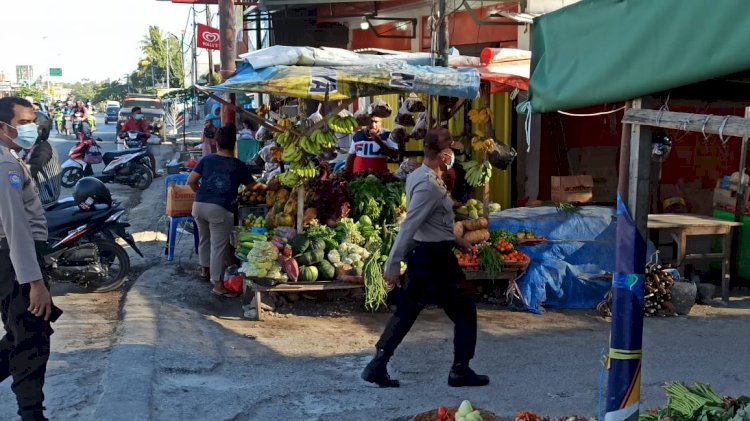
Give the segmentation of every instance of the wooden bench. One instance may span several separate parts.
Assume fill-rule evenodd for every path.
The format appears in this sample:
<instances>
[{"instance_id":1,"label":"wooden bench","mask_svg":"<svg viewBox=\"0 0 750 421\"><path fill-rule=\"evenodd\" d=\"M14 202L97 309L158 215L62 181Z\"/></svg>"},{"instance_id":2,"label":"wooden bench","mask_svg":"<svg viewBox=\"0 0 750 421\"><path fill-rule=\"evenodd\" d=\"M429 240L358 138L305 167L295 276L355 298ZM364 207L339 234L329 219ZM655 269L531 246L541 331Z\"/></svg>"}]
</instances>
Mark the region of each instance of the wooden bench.
<instances>
[{"instance_id":1,"label":"wooden bench","mask_svg":"<svg viewBox=\"0 0 750 421\"><path fill-rule=\"evenodd\" d=\"M257 317L258 321L262 320L262 293L272 292L279 293L297 293L311 291L328 291L335 290L358 289L364 288L364 285L344 282L329 281L315 282L301 282L285 283L270 287L257 284L249 279L245 279L243 288L245 295L251 291L254 293L256 303Z\"/></svg>"}]
</instances>

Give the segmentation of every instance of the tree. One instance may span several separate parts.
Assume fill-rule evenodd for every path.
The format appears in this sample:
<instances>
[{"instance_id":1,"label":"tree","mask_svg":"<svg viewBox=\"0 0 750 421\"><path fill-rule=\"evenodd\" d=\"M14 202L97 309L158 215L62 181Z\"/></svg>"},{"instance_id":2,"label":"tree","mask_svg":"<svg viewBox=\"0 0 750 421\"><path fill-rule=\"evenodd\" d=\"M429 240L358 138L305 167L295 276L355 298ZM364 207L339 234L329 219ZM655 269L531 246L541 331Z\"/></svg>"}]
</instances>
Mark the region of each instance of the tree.
<instances>
[{"instance_id":1,"label":"tree","mask_svg":"<svg viewBox=\"0 0 750 421\"><path fill-rule=\"evenodd\" d=\"M32 97L35 102L40 102L44 97L44 92L40 89L34 86L20 86L15 92L16 96L24 98L28 96Z\"/></svg>"},{"instance_id":2,"label":"tree","mask_svg":"<svg viewBox=\"0 0 750 421\"><path fill-rule=\"evenodd\" d=\"M178 88L183 86L182 79L182 52L180 42L173 37L169 35L165 37L157 26L150 26L148 33L141 41L141 49L145 56L138 62L138 68L132 78L135 86L140 90L144 90L166 83L167 43L169 46L170 78L170 87Z\"/></svg>"}]
</instances>

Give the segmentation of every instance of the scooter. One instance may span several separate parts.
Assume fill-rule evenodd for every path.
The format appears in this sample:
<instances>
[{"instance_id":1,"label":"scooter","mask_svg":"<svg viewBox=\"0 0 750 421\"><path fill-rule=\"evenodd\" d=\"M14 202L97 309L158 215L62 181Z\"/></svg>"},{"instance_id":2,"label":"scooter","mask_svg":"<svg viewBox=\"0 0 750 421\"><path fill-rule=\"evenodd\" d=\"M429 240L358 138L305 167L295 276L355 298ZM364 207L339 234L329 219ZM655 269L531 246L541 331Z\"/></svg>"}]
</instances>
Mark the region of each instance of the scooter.
<instances>
[{"instance_id":1,"label":"scooter","mask_svg":"<svg viewBox=\"0 0 750 421\"><path fill-rule=\"evenodd\" d=\"M106 183L124 184L143 191L149 187L153 179L153 174L147 154L148 148L144 146L113 152L107 152L101 155L101 161L106 165L101 174L94 176ZM93 168L95 161L87 160L87 151L93 146L98 146L97 142L103 142L100 138L95 140L88 135L84 135L79 143L70 150L68 159L61 166L61 184L65 187L73 187L77 181L83 177L94 175ZM143 145L140 141L136 145ZM127 142L129 146L134 143Z\"/></svg>"},{"instance_id":2,"label":"scooter","mask_svg":"<svg viewBox=\"0 0 750 421\"><path fill-rule=\"evenodd\" d=\"M45 207L49 233L50 245L43 258L43 271L45 278L50 282L63 282L74 283L83 288L93 292L107 292L118 288L126 281L130 268L130 261L127 252L115 241L117 237L122 238L139 256L144 257L127 229L130 226L124 218L124 210L118 202L111 206L95 205L95 210L82 212L71 197L51 204Z\"/></svg>"}]
</instances>

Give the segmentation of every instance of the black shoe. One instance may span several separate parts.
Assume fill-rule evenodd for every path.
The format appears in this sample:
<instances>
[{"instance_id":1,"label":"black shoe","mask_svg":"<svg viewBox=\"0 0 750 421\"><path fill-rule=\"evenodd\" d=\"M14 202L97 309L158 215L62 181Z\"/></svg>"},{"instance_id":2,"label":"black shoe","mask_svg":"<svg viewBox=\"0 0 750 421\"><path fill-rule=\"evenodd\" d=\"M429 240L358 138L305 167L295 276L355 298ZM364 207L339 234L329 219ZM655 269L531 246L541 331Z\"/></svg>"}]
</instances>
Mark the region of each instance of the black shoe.
<instances>
[{"instance_id":1,"label":"black shoe","mask_svg":"<svg viewBox=\"0 0 750 421\"><path fill-rule=\"evenodd\" d=\"M393 388L400 386L399 380L391 379L387 371L387 364L391 356L386 354L381 350L377 350L376 354L372 361L366 366L361 375L362 379L368 382L373 383L383 388Z\"/></svg>"},{"instance_id":2,"label":"black shoe","mask_svg":"<svg viewBox=\"0 0 750 421\"><path fill-rule=\"evenodd\" d=\"M488 376L475 373L468 365L457 365L459 364L453 366L449 374L448 383L450 387L474 387L485 386L489 384L490 380Z\"/></svg>"}]
</instances>

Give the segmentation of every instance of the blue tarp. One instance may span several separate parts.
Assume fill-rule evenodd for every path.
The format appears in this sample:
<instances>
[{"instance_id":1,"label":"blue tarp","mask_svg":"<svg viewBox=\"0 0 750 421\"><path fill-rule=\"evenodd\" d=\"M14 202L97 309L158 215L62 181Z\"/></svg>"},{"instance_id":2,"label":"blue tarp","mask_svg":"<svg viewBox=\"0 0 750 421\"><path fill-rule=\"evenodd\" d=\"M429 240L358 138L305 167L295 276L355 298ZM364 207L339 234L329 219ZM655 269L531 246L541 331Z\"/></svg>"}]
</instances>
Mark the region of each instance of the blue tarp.
<instances>
[{"instance_id":1,"label":"blue tarp","mask_svg":"<svg viewBox=\"0 0 750 421\"><path fill-rule=\"evenodd\" d=\"M565 212L553 207L522 208L508 209L490 217L490 230L505 229L515 233L523 228L551 241L545 244L536 246L522 246L521 250L530 256L531 263L526 274L517 282L530 312L543 313L543 306L558 308L594 308L605 296L611 285L611 281L595 278L615 272L616 215L614 208L588 206L580 208L578 213Z\"/></svg>"}]
</instances>

